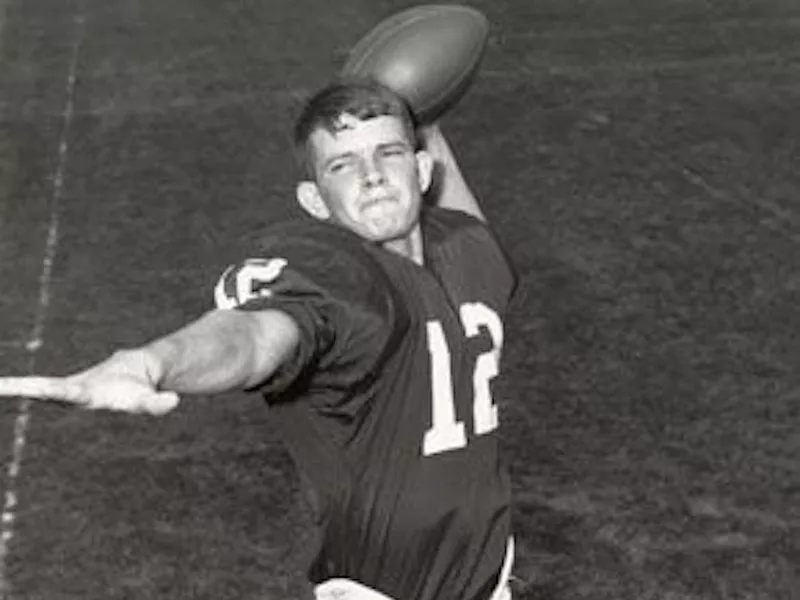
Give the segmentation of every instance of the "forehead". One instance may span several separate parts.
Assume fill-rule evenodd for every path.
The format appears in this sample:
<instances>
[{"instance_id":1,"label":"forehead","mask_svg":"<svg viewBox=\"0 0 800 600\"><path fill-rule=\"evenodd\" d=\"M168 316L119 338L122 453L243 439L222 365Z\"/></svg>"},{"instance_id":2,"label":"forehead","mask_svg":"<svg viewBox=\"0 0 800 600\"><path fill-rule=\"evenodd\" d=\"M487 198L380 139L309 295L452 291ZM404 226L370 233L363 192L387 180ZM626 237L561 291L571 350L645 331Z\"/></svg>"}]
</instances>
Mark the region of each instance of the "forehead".
<instances>
[{"instance_id":1,"label":"forehead","mask_svg":"<svg viewBox=\"0 0 800 600\"><path fill-rule=\"evenodd\" d=\"M336 122L336 127L334 131L330 131L322 127L315 129L309 137L309 141L318 159L335 153L352 152L372 148L385 144L401 142L409 144L407 133L402 121L398 118L393 116L380 116L362 120L348 114L342 114Z\"/></svg>"}]
</instances>

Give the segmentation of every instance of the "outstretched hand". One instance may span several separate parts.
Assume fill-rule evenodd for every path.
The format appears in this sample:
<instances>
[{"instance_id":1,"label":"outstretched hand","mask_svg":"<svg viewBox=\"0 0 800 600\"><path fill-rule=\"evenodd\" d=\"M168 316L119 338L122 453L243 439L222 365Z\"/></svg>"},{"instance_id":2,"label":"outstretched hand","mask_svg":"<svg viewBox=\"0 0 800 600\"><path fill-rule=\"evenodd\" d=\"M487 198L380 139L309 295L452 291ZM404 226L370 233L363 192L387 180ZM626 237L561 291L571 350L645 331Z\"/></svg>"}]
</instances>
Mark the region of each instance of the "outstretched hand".
<instances>
[{"instance_id":1,"label":"outstretched hand","mask_svg":"<svg viewBox=\"0 0 800 600\"><path fill-rule=\"evenodd\" d=\"M119 351L106 360L82 372L67 377L46 377L36 376L14 377L0 377L0 397L23 397L40 400L70 403L90 409L101 409L132 413L162 415L177 407L180 399L175 392L159 391L149 371L145 356L138 351Z\"/></svg>"}]
</instances>

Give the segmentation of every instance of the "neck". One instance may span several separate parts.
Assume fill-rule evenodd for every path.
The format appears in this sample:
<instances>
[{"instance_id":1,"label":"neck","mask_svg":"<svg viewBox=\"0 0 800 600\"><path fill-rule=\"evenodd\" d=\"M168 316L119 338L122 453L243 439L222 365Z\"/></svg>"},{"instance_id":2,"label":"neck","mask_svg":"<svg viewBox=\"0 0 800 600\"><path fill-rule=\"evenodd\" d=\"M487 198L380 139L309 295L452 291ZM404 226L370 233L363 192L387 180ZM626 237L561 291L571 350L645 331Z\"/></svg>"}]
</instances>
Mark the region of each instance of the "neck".
<instances>
[{"instance_id":1,"label":"neck","mask_svg":"<svg viewBox=\"0 0 800 600\"><path fill-rule=\"evenodd\" d=\"M424 265L424 251L421 227L418 223L408 235L402 238L387 241L382 244L384 248L406 257L421 266Z\"/></svg>"}]
</instances>

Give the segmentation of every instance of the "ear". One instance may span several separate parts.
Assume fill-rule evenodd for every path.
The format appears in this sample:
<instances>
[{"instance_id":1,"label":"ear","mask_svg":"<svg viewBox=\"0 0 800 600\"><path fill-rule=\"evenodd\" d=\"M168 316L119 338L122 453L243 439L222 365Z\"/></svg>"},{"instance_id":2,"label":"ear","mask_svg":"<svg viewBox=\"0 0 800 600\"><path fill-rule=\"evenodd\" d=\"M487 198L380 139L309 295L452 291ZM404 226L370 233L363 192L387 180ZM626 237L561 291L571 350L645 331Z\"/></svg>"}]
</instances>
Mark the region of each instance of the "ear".
<instances>
[{"instance_id":1,"label":"ear","mask_svg":"<svg viewBox=\"0 0 800 600\"><path fill-rule=\"evenodd\" d=\"M418 172L418 178L420 187L423 194L427 192L431 186L433 175L435 162L431 154L423 149L416 152L416 156Z\"/></svg>"},{"instance_id":2,"label":"ear","mask_svg":"<svg viewBox=\"0 0 800 600\"><path fill-rule=\"evenodd\" d=\"M320 220L328 220L331 216L330 211L321 194L318 186L315 182L306 180L297 184L296 191L296 197L298 202L306 212L310 214L311 216Z\"/></svg>"}]
</instances>

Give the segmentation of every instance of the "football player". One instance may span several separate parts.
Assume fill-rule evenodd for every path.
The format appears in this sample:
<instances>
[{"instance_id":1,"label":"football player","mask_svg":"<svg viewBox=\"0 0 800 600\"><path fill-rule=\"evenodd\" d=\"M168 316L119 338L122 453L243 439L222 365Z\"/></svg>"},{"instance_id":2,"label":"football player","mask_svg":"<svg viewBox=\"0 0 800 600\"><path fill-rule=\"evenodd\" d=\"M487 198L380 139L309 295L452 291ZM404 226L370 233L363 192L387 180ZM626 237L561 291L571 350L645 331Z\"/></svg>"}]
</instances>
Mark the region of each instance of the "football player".
<instances>
[{"instance_id":1,"label":"football player","mask_svg":"<svg viewBox=\"0 0 800 600\"><path fill-rule=\"evenodd\" d=\"M297 185L297 199L310 218L264 231L252 255L224 271L215 288L216 308L182 329L139 348L120 351L86 371L63 378L0 378L0 394L48 398L100 409L161 414L177 407L179 395L206 394L245 388L265 395L291 454L312 493L320 544L308 572L318 599L499 600L509 598L508 580L513 558L509 481L497 449L498 408L492 393L504 337L503 318L515 284L515 276L437 126L418 131L406 105L389 90L371 82L338 81L318 92L306 105L295 126L296 149L309 178ZM435 207L425 203L427 192L439 199Z\"/></svg>"}]
</instances>

